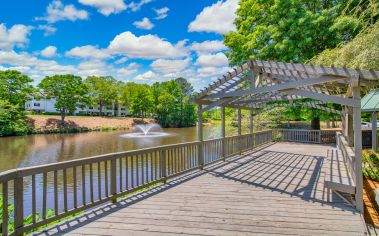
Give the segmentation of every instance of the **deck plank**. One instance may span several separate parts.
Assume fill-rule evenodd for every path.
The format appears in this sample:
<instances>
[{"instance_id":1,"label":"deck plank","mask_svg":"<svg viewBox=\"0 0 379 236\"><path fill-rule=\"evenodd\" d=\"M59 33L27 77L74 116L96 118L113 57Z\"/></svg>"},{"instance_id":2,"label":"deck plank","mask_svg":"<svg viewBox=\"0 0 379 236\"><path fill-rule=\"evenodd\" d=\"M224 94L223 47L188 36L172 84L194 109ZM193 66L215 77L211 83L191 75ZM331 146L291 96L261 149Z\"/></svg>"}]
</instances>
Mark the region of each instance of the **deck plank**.
<instances>
[{"instance_id":1,"label":"deck plank","mask_svg":"<svg viewBox=\"0 0 379 236\"><path fill-rule=\"evenodd\" d=\"M122 200L115 204L108 204L76 218L39 232L35 235L142 235L168 235L172 234L197 235L338 235L365 235L365 226L359 212L347 205L336 195L324 188L324 159L330 146L307 144L285 143L277 143L260 150L247 152L240 156L230 158L225 162L213 164L201 172L197 171L180 178L169 181L166 185L160 186L130 198Z\"/></svg>"}]
</instances>

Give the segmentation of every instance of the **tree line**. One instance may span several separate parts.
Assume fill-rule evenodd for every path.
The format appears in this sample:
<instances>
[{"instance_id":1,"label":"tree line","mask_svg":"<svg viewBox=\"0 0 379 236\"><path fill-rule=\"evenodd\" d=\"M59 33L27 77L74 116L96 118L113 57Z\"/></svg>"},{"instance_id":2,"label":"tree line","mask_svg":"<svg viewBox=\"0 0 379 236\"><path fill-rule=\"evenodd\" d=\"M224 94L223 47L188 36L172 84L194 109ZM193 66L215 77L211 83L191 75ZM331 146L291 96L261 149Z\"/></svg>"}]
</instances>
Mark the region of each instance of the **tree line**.
<instances>
[{"instance_id":1,"label":"tree line","mask_svg":"<svg viewBox=\"0 0 379 236\"><path fill-rule=\"evenodd\" d=\"M83 108L86 106L94 106L99 107L99 115L104 115L104 108L111 105L126 107L128 108L132 116L145 118L148 117L155 118L158 123L165 127L186 127L195 126L197 117L195 104L189 102L189 98L194 95L194 91L193 87L186 79L181 77L174 80L163 82L157 82L151 85L120 81L110 76L90 76L85 79L75 75L60 75L46 76L35 88L30 84L34 81L27 76L17 71L12 70L0 71L0 136L17 135L21 135L30 132L25 113L25 103L33 97L37 99L43 98L55 100L55 107L61 118L61 123L64 127L65 116L72 114L79 108Z\"/></svg>"}]
</instances>

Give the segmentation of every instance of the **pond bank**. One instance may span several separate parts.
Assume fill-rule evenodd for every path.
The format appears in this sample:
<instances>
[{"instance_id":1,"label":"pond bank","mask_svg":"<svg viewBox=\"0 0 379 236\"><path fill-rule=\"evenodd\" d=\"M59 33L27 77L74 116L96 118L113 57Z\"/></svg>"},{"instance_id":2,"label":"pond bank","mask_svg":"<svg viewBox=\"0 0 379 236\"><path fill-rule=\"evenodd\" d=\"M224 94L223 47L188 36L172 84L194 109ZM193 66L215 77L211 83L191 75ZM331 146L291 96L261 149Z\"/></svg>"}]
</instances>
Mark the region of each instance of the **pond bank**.
<instances>
[{"instance_id":1,"label":"pond bank","mask_svg":"<svg viewBox=\"0 0 379 236\"><path fill-rule=\"evenodd\" d=\"M64 126L60 122L60 116L38 115L29 115L28 118L28 123L32 130L32 134L38 134L61 133L77 133L95 131L130 130L135 124L150 123L156 122L152 119L147 119L124 117L101 117L79 116L70 116L66 117Z\"/></svg>"}]
</instances>

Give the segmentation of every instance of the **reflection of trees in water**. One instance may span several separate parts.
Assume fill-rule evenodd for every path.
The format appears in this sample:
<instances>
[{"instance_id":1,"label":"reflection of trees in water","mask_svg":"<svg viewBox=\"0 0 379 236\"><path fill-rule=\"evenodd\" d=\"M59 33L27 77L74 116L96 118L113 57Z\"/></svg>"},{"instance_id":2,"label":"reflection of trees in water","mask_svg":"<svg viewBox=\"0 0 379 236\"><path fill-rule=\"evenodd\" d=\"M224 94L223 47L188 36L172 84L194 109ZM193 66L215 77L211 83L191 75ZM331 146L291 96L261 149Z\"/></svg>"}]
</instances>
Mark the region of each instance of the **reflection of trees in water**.
<instances>
[{"instance_id":1,"label":"reflection of trees in water","mask_svg":"<svg viewBox=\"0 0 379 236\"><path fill-rule=\"evenodd\" d=\"M17 168L21 162L22 162L29 152L30 148L33 144L33 140L28 139L28 137L10 137L6 138L1 138L0 145L0 159L1 163L0 167L0 171L4 171L10 169Z\"/></svg>"}]
</instances>

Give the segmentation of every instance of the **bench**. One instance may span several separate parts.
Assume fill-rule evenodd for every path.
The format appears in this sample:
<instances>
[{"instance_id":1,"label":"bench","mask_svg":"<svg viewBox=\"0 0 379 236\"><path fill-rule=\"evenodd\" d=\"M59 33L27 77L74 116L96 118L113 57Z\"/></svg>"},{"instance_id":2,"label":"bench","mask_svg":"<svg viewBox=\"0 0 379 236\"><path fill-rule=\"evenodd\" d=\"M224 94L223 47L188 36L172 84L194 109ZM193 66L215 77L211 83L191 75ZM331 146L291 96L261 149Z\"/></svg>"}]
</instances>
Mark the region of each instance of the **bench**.
<instances>
[{"instance_id":1,"label":"bench","mask_svg":"<svg viewBox=\"0 0 379 236\"><path fill-rule=\"evenodd\" d=\"M324 183L325 187L330 189L334 191L351 194L355 194L356 188L353 178L348 167L340 150L334 149L329 149L327 154L327 158L325 161L325 178Z\"/></svg>"}]
</instances>

